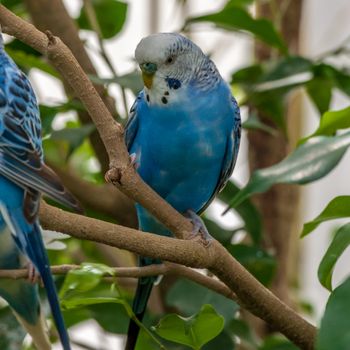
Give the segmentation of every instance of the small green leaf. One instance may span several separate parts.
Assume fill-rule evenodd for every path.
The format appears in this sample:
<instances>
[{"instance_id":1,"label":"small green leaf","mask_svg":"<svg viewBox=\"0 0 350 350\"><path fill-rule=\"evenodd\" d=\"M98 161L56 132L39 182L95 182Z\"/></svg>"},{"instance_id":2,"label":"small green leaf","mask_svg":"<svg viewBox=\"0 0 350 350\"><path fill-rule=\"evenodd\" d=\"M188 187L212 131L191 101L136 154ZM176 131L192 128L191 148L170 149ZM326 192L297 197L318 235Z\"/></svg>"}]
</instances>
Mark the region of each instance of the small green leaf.
<instances>
[{"instance_id":1,"label":"small green leaf","mask_svg":"<svg viewBox=\"0 0 350 350\"><path fill-rule=\"evenodd\" d=\"M188 318L184 318L175 314L170 314L163 317L153 329L157 334L165 339L191 347L193 349L198 350L205 344L220 334L224 327L224 318L216 312L214 308L211 305L205 304L198 313Z\"/></svg>"},{"instance_id":2,"label":"small green leaf","mask_svg":"<svg viewBox=\"0 0 350 350\"><path fill-rule=\"evenodd\" d=\"M72 128L66 128L59 130L54 130L49 137L53 140L62 140L67 141L69 145L68 158L72 154L74 150L81 146L84 141L95 129L95 124L87 124L80 127Z\"/></svg>"},{"instance_id":3,"label":"small green leaf","mask_svg":"<svg viewBox=\"0 0 350 350\"><path fill-rule=\"evenodd\" d=\"M350 131L341 135L330 137L320 136L312 139L298 147L295 151L279 163L273 166L263 169L254 172L249 182L233 199L230 203L230 207L235 207L241 203L252 194L259 193L266 191L273 185L278 183L299 184L305 184L316 180L328 174L339 162L345 153L350 144Z\"/></svg>"},{"instance_id":4,"label":"small green leaf","mask_svg":"<svg viewBox=\"0 0 350 350\"><path fill-rule=\"evenodd\" d=\"M227 3L229 4L219 12L202 16L189 18L186 22L186 24L201 22L213 22L217 27L226 29L232 31L242 31L251 33L257 38L278 49L285 54L287 53L287 48L278 32L276 31L271 22L265 19L254 19L245 9L240 6L236 6L233 4Z\"/></svg>"},{"instance_id":5,"label":"small green leaf","mask_svg":"<svg viewBox=\"0 0 350 350\"><path fill-rule=\"evenodd\" d=\"M264 339L264 343L257 349L262 350L297 350L301 349L297 347L288 340L279 336L270 336Z\"/></svg>"},{"instance_id":6,"label":"small green leaf","mask_svg":"<svg viewBox=\"0 0 350 350\"><path fill-rule=\"evenodd\" d=\"M103 39L109 39L113 37L120 32L124 25L126 18L128 4L117 0L92 0L92 3L101 32ZM92 30L90 23L86 15L84 5L81 10L80 14L77 20L80 28L85 29Z\"/></svg>"},{"instance_id":7,"label":"small green leaf","mask_svg":"<svg viewBox=\"0 0 350 350\"><path fill-rule=\"evenodd\" d=\"M350 329L349 325L350 305L350 277L345 282L335 289L330 296L327 303L326 309L321 322L321 326L317 336L316 346L316 350L328 350L332 349L341 350L348 350L350 342Z\"/></svg>"},{"instance_id":8,"label":"small green leaf","mask_svg":"<svg viewBox=\"0 0 350 350\"><path fill-rule=\"evenodd\" d=\"M143 83L141 77L141 75L139 71L133 71L131 72L117 77L111 78L101 78L97 76L91 75L89 76L92 82L98 84L103 84L101 85L115 83L121 86L121 87L129 89L136 95L143 89Z\"/></svg>"},{"instance_id":9,"label":"small green leaf","mask_svg":"<svg viewBox=\"0 0 350 350\"><path fill-rule=\"evenodd\" d=\"M53 77L60 78L60 76L58 72L50 65L44 61L39 57L35 55L29 54L23 51L15 50L10 49L12 48L6 48L7 52L16 63L17 64L22 67L28 70L32 68L36 68L43 71L44 72L53 76Z\"/></svg>"},{"instance_id":10,"label":"small green leaf","mask_svg":"<svg viewBox=\"0 0 350 350\"><path fill-rule=\"evenodd\" d=\"M304 224L302 232L300 237L303 237L307 235L311 232L320 224L325 221L327 221L341 218L350 217L350 196L338 196L331 200L326 207L316 218L309 222Z\"/></svg>"},{"instance_id":11,"label":"small green leaf","mask_svg":"<svg viewBox=\"0 0 350 350\"><path fill-rule=\"evenodd\" d=\"M332 94L333 82L331 79L322 77L316 77L310 81L306 85L306 89L308 93L318 110L320 114L325 113L329 108L331 100ZM322 88L319 87L322 86Z\"/></svg>"},{"instance_id":12,"label":"small green leaf","mask_svg":"<svg viewBox=\"0 0 350 350\"><path fill-rule=\"evenodd\" d=\"M321 284L326 288L331 291L332 289L332 278L334 267L339 258L347 247L350 245L350 224L346 224L337 230L337 231L321 262L318 269L318 277Z\"/></svg>"},{"instance_id":13,"label":"small green leaf","mask_svg":"<svg viewBox=\"0 0 350 350\"><path fill-rule=\"evenodd\" d=\"M253 3L254 0L229 0L227 4L226 3L226 7L232 6L236 6L240 7L245 8Z\"/></svg>"},{"instance_id":14,"label":"small green leaf","mask_svg":"<svg viewBox=\"0 0 350 350\"><path fill-rule=\"evenodd\" d=\"M269 285L273 278L276 270L277 264L275 259L260 248L253 246L249 246L241 244L233 244L235 245L228 246L227 249L230 253L233 256L255 277L264 285Z\"/></svg>"},{"instance_id":15,"label":"small green leaf","mask_svg":"<svg viewBox=\"0 0 350 350\"><path fill-rule=\"evenodd\" d=\"M232 74L231 83L234 84L243 84L241 85L252 84L257 83L263 74L264 72L262 65L253 64L255 65L248 66L240 69L236 71Z\"/></svg>"},{"instance_id":16,"label":"small green leaf","mask_svg":"<svg viewBox=\"0 0 350 350\"><path fill-rule=\"evenodd\" d=\"M257 244L260 242L262 233L262 222L260 213L251 201L247 199L235 208L235 210L241 217L245 224L245 228L251 237L254 243ZM230 181L226 185L224 189L218 196L218 198L228 204L232 199L240 190L237 185Z\"/></svg>"},{"instance_id":17,"label":"small green leaf","mask_svg":"<svg viewBox=\"0 0 350 350\"><path fill-rule=\"evenodd\" d=\"M255 347L257 347L258 342L256 337L249 325L246 321L239 319L234 319L230 322L229 326L230 332L231 330L233 334L239 338L242 343L245 342Z\"/></svg>"},{"instance_id":18,"label":"small green leaf","mask_svg":"<svg viewBox=\"0 0 350 350\"><path fill-rule=\"evenodd\" d=\"M69 295L74 294L86 292L96 287L100 282L104 274L108 274L113 276L113 270L107 266L103 265L104 264L83 263L81 267L77 269L71 270L67 274L62 287L59 294L62 299L69 297Z\"/></svg>"},{"instance_id":19,"label":"small green leaf","mask_svg":"<svg viewBox=\"0 0 350 350\"><path fill-rule=\"evenodd\" d=\"M268 125L262 122L256 115L257 114L251 114L248 119L244 122L243 121L242 126L244 129L253 130L260 130L265 132L273 136L277 134L277 130Z\"/></svg>"},{"instance_id":20,"label":"small green leaf","mask_svg":"<svg viewBox=\"0 0 350 350\"><path fill-rule=\"evenodd\" d=\"M210 304L225 318L226 322L230 322L235 317L235 313L239 310L239 306L235 302L216 293L192 281L185 279L178 279L168 292L166 299L167 305L174 307L178 310L185 316L189 316L197 311L205 304Z\"/></svg>"},{"instance_id":21,"label":"small green leaf","mask_svg":"<svg viewBox=\"0 0 350 350\"><path fill-rule=\"evenodd\" d=\"M322 115L318 129L311 135L301 140L299 143L304 143L308 139L315 136L321 135L325 135L330 136L336 133L337 130L345 129L350 128L350 106L341 110L335 111L327 111Z\"/></svg>"}]
</instances>

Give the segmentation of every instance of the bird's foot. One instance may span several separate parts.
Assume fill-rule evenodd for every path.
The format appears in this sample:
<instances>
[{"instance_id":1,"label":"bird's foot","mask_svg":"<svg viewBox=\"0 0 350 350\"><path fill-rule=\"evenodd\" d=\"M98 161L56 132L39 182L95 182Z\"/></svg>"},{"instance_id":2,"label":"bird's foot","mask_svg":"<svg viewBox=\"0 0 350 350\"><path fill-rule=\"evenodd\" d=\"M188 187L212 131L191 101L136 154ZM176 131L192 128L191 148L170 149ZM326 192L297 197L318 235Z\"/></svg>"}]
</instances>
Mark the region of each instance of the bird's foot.
<instances>
[{"instance_id":1,"label":"bird's foot","mask_svg":"<svg viewBox=\"0 0 350 350\"><path fill-rule=\"evenodd\" d=\"M137 170L139 166L139 162L137 161L137 157L136 153L131 153L129 157L130 157L130 161L132 166L133 166L135 170Z\"/></svg>"},{"instance_id":2,"label":"bird's foot","mask_svg":"<svg viewBox=\"0 0 350 350\"><path fill-rule=\"evenodd\" d=\"M26 266L28 270L28 281L33 285L41 281L41 278L39 273L36 269L34 265L30 262L28 262Z\"/></svg>"},{"instance_id":3,"label":"bird's foot","mask_svg":"<svg viewBox=\"0 0 350 350\"><path fill-rule=\"evenodd\" d=\"M193 225L193 229L191 234L188 239L193 239L199 236L202 240L203 242L206 246L210 245L213 239L213 238L209 233L202 219L192 210L187 210L184 215L188 218L189 218Z\"/></svg>"}]
</instances>

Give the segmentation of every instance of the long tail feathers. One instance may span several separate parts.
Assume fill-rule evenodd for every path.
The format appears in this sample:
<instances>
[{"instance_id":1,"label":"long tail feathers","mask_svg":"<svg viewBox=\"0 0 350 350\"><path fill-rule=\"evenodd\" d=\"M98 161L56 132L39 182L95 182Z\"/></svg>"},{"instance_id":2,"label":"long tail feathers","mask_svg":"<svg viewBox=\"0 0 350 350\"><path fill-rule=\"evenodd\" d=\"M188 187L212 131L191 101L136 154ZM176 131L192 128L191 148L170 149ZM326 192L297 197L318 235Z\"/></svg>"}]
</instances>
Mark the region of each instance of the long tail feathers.
<instances>
[{"instance_id":1,"label":"long tail feathers","mask_svg":"<svg viewBox=\"0 0 350 350\"><path fill-rule=\"evenodd\" d=\"M147 303L151 293L153 286L154 278L143 278L139 279L134 299L133 306L133 311L138 320L142 322L146 309ZM140 329L138 325L132 320L130 320L127 336L127 340L125 350L134 350L136 345L138 336Z\"/></svg>"},{"instance_id":2,"label":"long tail feathers","mask_svg":"<svg viewBox=\"0 0 350 350\"><path fill-rule=\"evenodd\" d=\"M33 225L33 232L27 234L27 241L28 245L26 248L27 254L38 270L41 276L44 285L46 290L47 295L51 310L52 315L54 319L59 335L64 350L71 350L69 338L64 322L62 314L60 309L59 302L56 289L51 273L48 258L44 246L39 225L35 222Z\"/></svg>"},{"instance_id":3,"label":"long tail feathers","mask_svg":"<svg viewBox=\"0 0 350 350\"><path fill-rule=\"evenodd\" d=\"M43 242L41 231L38 221L36 221L32 224L28 224L24 216L22 208L19 208L5 211L3 207L2 213L4 218L14 235L14 238L18 245L34 265L39 272L46 290L47 295L51 310L62 345L64 350L71 350L68 334L64 324L63 316L60 309L59 302L54 282L51 274L49 262Z\"/></svg>"}]
</instances>

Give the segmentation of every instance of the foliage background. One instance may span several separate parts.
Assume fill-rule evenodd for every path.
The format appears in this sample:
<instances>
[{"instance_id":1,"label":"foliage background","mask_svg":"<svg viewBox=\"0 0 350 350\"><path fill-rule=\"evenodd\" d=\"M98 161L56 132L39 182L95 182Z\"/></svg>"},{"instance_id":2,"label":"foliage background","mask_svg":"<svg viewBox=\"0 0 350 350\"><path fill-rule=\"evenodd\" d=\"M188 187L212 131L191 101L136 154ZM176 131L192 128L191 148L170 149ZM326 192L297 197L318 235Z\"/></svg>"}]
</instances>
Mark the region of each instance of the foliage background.
<instances>
[{"instance_id":1,"label":"foliage background","mask_svg":"<svg viewBox=\"0 0 350 350\"><path fill-rule=\"evenodd\" d=\"M318 66L318 60L323 59L324 54L344 46L350 33L350 25L345 17L350 5L344 0L334 1L331 7L327 1L303 1L299 54L313 60L311 71L315 79L314 84L295 84L267 94L249 95L259 73L259 69L239 80L239 76L234 80L233 91L241 102L258 101L255 106L242 107L244 121L267 106L281 108L281 115L273 112L262 124L250 118L250 126L259 127L269 132L276 126L269 120L278 121L280 131L287 108L294 107L288 112L293 114L287 128L291 150L299 137L311 134L318 127L320 114L329 109L340 109L348 106L349 84L350 78L346 76L341 79L323 66ZM79 103L67 99L62 84L54 77L55 73L37 54L24 47L9 43L8 50L15 60L29 73L42 107L46 158L61 168L72 170L81 177L97 184L103 184L103 176L87 138L93 130L93 126L81 126L75 114L81 109ZM328 176L303 188L300 208L294 203L297 216L291 224L291 254L288 278L285 282L288 290L286 300L319 323L329 292L321 286L317 278L317 269L334 231L340 224L329 223L320 226L315 233L300 241L298 237L303 223L317 216L334 196L347 194L350 188L347 179L349 159L345 156L340 165ZM178 31L184 24L184 19L217 12L225 5L226 1L148 1L129 1L125 4L112 0L92 0L93 4L104 13L100 23L106 51L118 75L123 75L135 70L136 66L132 59L133 51L141 37L153 32L164 31ZM266 283L270 283L279 260L274 258L275 251L262 246L259 238L263 234L255 211L250 204L236 216L231 210L223 219L220 215L225 205L217 200L208 213L210 231L221 239L241 261ZM193 298L190 303L184 304L189 286L167 281L170 291L161 309L176 311L188 316L199 311L202 303L195 304L194 300L202 300L213 305L226 319L225 331L219 339L228 349L234 346L228 334L236 333L237 348L282 349L294 348L288 342L278 346L269 337L268 332L253 321L248 320L252 334L248 331L247 324L233 318L235 307L230 304L225 312L227 302L192 286ZM186 28L188 35L198 43L206 53L210 54L225 78L230 82L232 73L255 63L254 54L255 39L261 39L262 32L252 26L255 36L236 32L237 27L224 30L203 22ZM101 304L85 308L73 309L66 312L68 323L77 325L71 328L76 349L87 348L106 349L121 343L120 337L110 336L125 331L127 316L119 304ZM108 92L116 99L118 111L122 118L126 116L120 85L126 87L126 103L129 108L133 100L133 93L129 90L137 90L139 83L135 75L115 79L108 65L98 52L99 46L96 34L85 30L88 24L85 12L80 16L82 1L66 0L65 4L82 29L80 35L98 72L98 77L90 77L96 81L108 84ZM93 244L69 239L66 254L51 252L52 263L100 262L109 265L131 265L134 261L130 254L111 253ZM1 312L5 329L0 329L7 337L0 338L7 343L2 348L9 348L23 336L5 307ZM248 182L249 173L246 131L242 141L242 147L233 179L241 186ZM244 8L248 5L271 6L275 28L279 26L278 19L281 4L288 5L288 1L256 1L242 0L231 2ZM285 63L282 58L283 70L265 79L270 80L299 73L308 63L299 59ZM347 261L350 257L344 254L338 264L334 276L333 285L338 285L348 273ZM327 58L325 62L342 71L349 63L345 52ZM27 19L29 17L22 1L9 0L1 2ZM271 56L265 61L264 70L272 72L277 60L277 51L273 50ZM229 202L236 191L231 185L221 196L222 201ZM88 215L113 221L104 213L89 209ZM282 47L279 41L272 36L263 37L272 46ZM156 313L160 298L158 293L149 309ZM246 227L233 237L238 246L230 244L232 233L242 226ZM86 335L96 331L95 343L86 341ZM205 349L215 349L216 343L208 344ZM281 103L285 97L292 104ZM155 325L155 320L150 313L150 322ZM244 231L251 232L247 240ZM89 317L97 320L85 322ZM103 11L104 4L110 11ZM291 203L281 203L287 207Z\"/></svg>"}]
</instances>

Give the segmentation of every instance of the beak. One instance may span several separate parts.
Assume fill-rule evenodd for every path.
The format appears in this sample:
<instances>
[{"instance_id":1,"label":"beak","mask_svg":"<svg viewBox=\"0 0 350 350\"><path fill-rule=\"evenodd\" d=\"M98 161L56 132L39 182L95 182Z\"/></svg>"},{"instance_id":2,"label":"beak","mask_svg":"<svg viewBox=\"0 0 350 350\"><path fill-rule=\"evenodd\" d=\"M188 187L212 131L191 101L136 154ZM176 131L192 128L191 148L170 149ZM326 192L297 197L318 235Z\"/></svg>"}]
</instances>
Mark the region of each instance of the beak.
<instances>
[{"instance_id":1,"label":"beak","mask_svg":"<svg viewBox=\"0 0 350 350\"><path fill-rule=\"evenodd\" d=\"M145 86L149 89L151 88L153 83L153 79L154 75L157 70L157 65L153 63L147 62L140 64L140 67L142 72L142 76Z\"/></svg>"}]
</instances>

